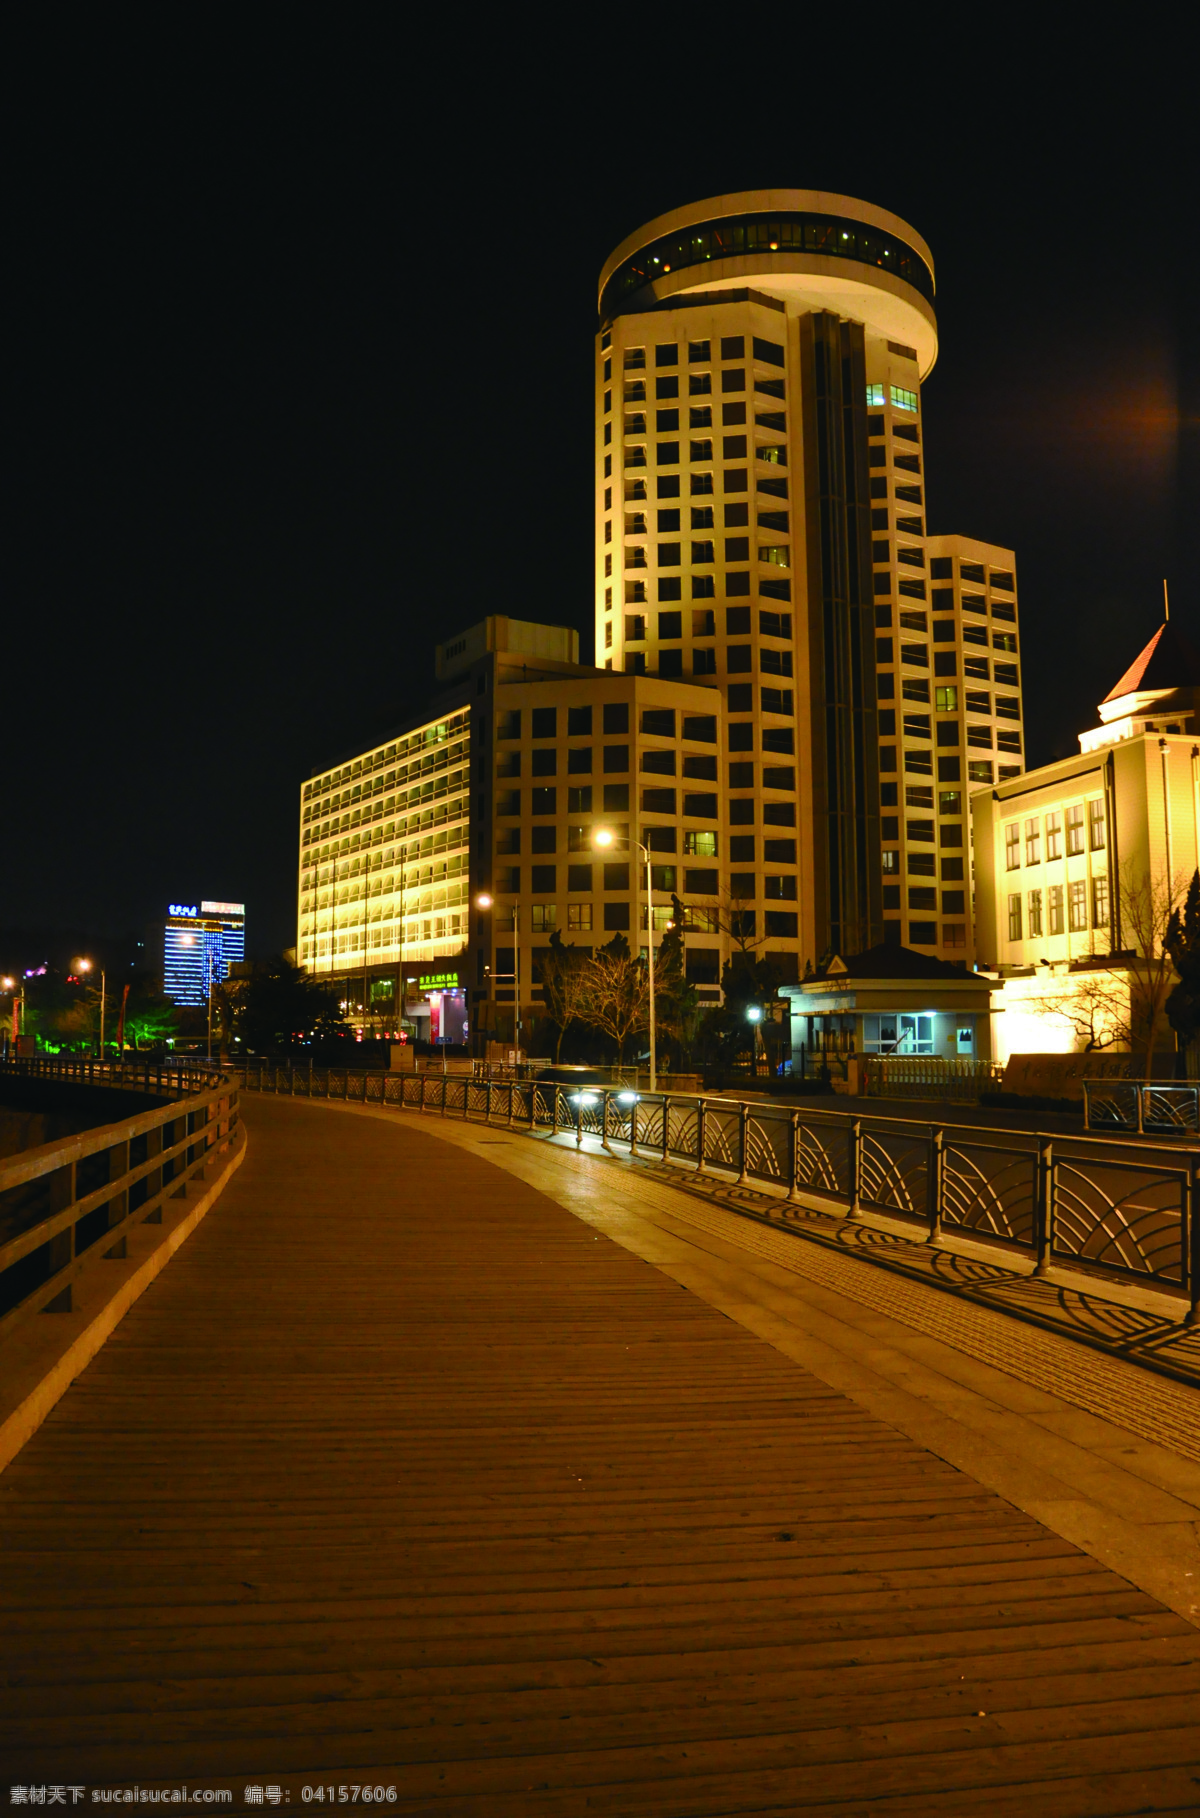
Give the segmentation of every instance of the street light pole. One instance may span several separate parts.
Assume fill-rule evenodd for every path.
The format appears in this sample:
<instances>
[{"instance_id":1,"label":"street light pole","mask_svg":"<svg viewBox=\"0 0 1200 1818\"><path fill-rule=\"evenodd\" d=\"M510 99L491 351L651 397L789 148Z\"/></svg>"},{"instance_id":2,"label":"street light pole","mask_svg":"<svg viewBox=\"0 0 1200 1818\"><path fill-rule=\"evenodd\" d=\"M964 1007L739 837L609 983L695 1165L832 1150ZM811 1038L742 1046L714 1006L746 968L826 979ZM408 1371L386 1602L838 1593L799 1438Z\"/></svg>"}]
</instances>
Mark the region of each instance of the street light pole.
<instances>
[{"instance_id":1,"label":"street light pole","mask_svg":"<svg viewBox=\"0 0 1200 1818\"><path fill-rule=\"evenodd\" d=\"M105 1027L106 989L106 975L103 966L100 970L101 982L100 1019L100 1059L103 1060ZM90 972L93 968L93 962L87 959L82 959L77 962L78 970L84 973Z\"/></svg>"}]
</instances>

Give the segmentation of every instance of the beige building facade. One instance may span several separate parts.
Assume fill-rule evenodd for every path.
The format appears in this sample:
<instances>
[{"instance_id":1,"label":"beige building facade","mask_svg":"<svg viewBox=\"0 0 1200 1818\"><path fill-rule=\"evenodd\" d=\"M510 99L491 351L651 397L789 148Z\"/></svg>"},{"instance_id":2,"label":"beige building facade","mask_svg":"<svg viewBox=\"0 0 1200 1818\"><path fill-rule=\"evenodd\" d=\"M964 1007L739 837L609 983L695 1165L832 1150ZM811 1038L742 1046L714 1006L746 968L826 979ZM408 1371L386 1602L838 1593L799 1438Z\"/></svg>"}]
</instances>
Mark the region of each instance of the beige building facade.
<instances>
[{"instance_id":1,"label":"beige building facade","mask_svg":"<svg viewBox=\"0 0 1200 1818\"><path fill-rule=\"evenodd\" d=\"M617 671L715 683L726 702L731 861L754 879L765 910L766 846L781 826L796 828L797 962L893 941L952 959L971 959L966 837L968 792L1023 768L1015 562L1011 550L927 533L921 391L937 357L933 262L927 246L907 223L852 198L790 189L723 196L653 221L618 247L601 272L596 365L596 661Z\"/></svg>"}]
</instances>

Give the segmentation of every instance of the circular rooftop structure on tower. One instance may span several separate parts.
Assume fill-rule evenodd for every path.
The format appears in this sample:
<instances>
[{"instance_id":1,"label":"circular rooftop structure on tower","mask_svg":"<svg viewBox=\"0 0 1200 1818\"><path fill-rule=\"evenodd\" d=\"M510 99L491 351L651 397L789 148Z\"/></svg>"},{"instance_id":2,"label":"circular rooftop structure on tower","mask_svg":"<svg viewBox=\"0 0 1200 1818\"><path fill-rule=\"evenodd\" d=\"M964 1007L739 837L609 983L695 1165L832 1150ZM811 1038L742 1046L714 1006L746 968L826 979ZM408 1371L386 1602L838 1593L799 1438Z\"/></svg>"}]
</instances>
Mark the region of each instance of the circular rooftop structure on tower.
<instances>
[{"instance_id":1,"label":"circular rooftop structure on tower","mask_svg":"<svg viewBox=\"0 0 1200 1818\"><path fill-rule=\"evenodd\" d=\"M692 204L652 220L627 238L607 260L599 278L599 312L603 322L693 293L752 288L783 301L790 315L825 309L861 322L878 336L915 349L922 378L932 369L937 353L934 267L931 252L919 234L900 218L860 200L827 192L782 189L735 193Z\"/></svg>"}]
</instances>

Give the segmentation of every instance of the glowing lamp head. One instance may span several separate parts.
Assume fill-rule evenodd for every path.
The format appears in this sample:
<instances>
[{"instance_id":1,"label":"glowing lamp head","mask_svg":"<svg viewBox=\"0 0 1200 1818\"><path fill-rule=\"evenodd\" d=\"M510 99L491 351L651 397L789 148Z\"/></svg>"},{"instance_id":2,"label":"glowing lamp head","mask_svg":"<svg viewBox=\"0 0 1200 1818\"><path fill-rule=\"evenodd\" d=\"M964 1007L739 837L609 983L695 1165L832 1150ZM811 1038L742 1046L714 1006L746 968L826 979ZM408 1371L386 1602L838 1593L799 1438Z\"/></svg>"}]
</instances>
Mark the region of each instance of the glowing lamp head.
<instances>
[{"instance_id":1,"label":"glowing lamp head","mask_svg":"<svg viewBox=\"0 0 1200 1818\"><path fill-rule=\"evenodd\" d=\"M752 1006L747 1009L746 1016L753 1023L758 1023L761 1019L763 1014L761 1008L757 1006Z\"/></svg>"},{"instance_id":2,"label":"glowing lamp head","mask_svg":"<svg viewBox=\"0 0 1200 1818\"><path fill-rule=\"evenodd\" d=\"M605 848L610 847L614 841L614 836L611 830L604 828L599 828L593 833L592 842L596 847Z\"/></svg>"},{"instance_id":3,"label":"glowing lamp head","mask_svg":"<svg viewBox=\"0 0 1200 1818\"><path fill-rule=\"evenodd\" d=\"M15 980L9 976L4 976L0 981L0 988L9 991L15 989Z\"/></svg>"},{"instance_id":4,"label":"glowing lamp head","mask_svg":"<svg viewBox=\"0 0 1200 1818\"><path fill-rule=\"evenodd\" d=\"M491 895L485 892L478 895L475 900L476 906L482 910L487 910L492 906L493 902Z\"/></svg>"},{"instance_id":5,"label":"glowing lamp head","mask_svg":"<svg viewBox=\"0 0 1200 1818\"><path fill-rule=\"evenodd\" d=\"M76 970L80 973L87 974L92 968L92 962L87 959L80 959L76 964Z\"/></svg>"}]
</instances>

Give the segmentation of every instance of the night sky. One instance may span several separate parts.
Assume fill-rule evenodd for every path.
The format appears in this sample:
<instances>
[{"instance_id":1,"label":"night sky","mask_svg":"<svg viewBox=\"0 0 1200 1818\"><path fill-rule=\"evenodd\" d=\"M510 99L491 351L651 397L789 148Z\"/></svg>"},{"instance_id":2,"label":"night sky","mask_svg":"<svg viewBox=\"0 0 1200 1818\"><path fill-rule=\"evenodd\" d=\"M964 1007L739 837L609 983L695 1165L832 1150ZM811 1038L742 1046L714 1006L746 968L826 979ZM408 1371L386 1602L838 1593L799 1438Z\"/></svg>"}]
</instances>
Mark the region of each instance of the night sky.
<instances>
[{"instance_id":1,"label":"night sky","mask_svg":"<svg viewBox=\"0 0 1200 1818\"><path fill-rule=\"evenodd\" d=\"M613 245L658 212L724 191L784 184L840 191L894 210L928 239L936 261L941 355L924 393L929 530L977 535L1018 552L1029 764L1069 752L1103 696L1160 621L1163 574L1182 630L1199 633L1196 293L1186 287L1197 229L1180 108L1154 59L1122 44L1089 70L1072 44L949 45L942 68L883 32L770 27L772 41L726 52L717 15L673 16L661 40L610 19L603 42L538 45L496 37L472 44L469 16L456 14L455 37L372 36L374 14L347 12L309 40L203 43L112 39L30 52L17 113L20 207L9 267L18 320L7 350L16 423L4 637L4 770L0 926L0 966L56 930L138 931L172 900L245 899L250 952L266 955L295 940L296 792L312 768L379 739L431 692L433 644L492 611L578 626L587 659L592 635L592 388L596 274Z\"/></svg>"}]
</instances>

